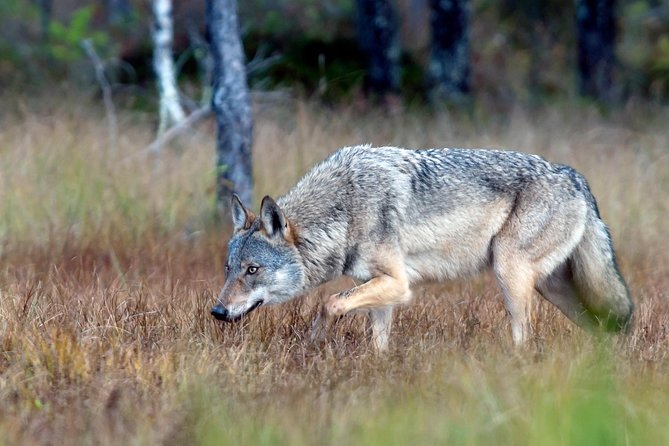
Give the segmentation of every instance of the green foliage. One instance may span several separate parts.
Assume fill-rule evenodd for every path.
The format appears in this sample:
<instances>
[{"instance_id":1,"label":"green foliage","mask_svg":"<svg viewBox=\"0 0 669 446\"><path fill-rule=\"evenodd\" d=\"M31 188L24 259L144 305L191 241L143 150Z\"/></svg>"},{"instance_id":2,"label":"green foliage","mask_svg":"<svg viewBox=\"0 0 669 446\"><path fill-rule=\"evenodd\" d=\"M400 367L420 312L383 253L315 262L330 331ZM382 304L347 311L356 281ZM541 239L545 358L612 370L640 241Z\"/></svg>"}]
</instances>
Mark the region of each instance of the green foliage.
<instances>
[{"instance_id":1,"label":"green foliage","mask_svg":"<svg viewBox=\"0 0 669 446\"><path fill-rule=\"evenodd\" d=\"M624 68L621 72L620 81L631 93L659 98L669 98L669 10L665 7L654 6L654 2L643 0L637 0L629 3L619 9L621 29L621 37L617 49L620 60Z\"/></svg>"},{"instance_id":2,"label":"green foliage","mask_svg":"<svg viewBox=\"0 0 669 446\"><path fill-rule=\"evenodd\" d=\"M479 366L459 357L424 358L409 382L401 383L380 376L364 388L352 388L344 384L325 407L318 403L317 392L310 389L297 393L287 402L280 396L254 403L243 398L234 398L210 385L192 384L183 394L187 415L183 427L188 437L196 439L196 444L330 445L345 444L361 444L373 446L454 444L459 445L498 444L538 446L580 445L587 446L622 446L630 444L663 444L669 437L666 427L653 429L652 419L666 414L667 407L657 398L636 391L619 370L620 362L608 341L594 341L560 351L551 351L548 356L533 363L526 360L509 361L500 355L498 367L491 367L488 359ZM314 413L319 411L331 421L324 425ZM382 361L377 366L392 368L402 366ZM213 378L201 376L200 381L210 383Z\"/></svg>"},{"instance_id":3,"label":"green foliage","mask_svg":"<svg viewBox=\"0 0 669 446\"><path fill-rule=\"evenodd\" d=\"M245 35L261 34L267 36L272 36L279 39L294 38L299 35L301 39L327 42L338 39L354 37L355 31L353 21L355 17L355 2L351 0L329 0L317 2L310 0L252 0L239 2L240 14Z\"/></svg>"},{"instance_id":4,"label":"green foliage","mask_svg":"<svg viewBox=\"0 0 669 446\"><path fill-rule=\"evenodd\" d=\"M91 23L94 7L91 5L79 8L73 13L69 23L61 23L53 20L49 25L47 49L56 60L62 62L71 62L81 58L82 54L80 47L80 43L85 39L90 38L96 47L104 46L108 44L108 36L104 32L92 30Z\"/></svg>"},{"instance_id":5,"label":"green foliage","mask_svg":"<svg viewBox=\"0 0 669 446\"><path fill-rule=\"evenodd\" d=\"M18 0L3 0L0 4L0 17L25 17L33 19L38 18L38 10L33 2Z\"/></svg>"},{"instance_id":6,"label":"green foliage","mask_svg":"<svg viewBox=\"0 0 669 446\"><path fill-rule=\"evenodd\" d=\"M308 94L314 94L326 101L335 101L350 96L351 92L361 84L365 69L365 62L354 39L338 39L331 41L298 37L284 41L268 36L254 36L245 42L248 53L253 54L260 49L265 53L276 54L280 56L277 62L258 72L250 73L248 81L251 87L268 88L296 86Z\"/></svg>"},{"instance_id":7,"label":"green foliage","mask_svg":"<svg viewBox=\"0 0 669 446\"><path fill-rule=\"evenodd\" d=\"M650 76L653 81L657 83L657 87L659 87L663 93L669 93L669 35L662 35L657 42L654 51L654 56L650 66Z\"/></svg>"},{"instance_id":8,"label":"green foliage","mask_svg":"<svg viewBox=\"0 0 669 446\"><path fill-rule=\"evenodd\" d=\"M80 65L86 57L80 46L83 39L91 39L97 50L105 57L113 51L115 44L110 40L108 30L95 29L94 20L98 5L90 4L76 8L69 15L67 19L60 20L54 15L50 17L44 15L40 10L37 2L29 2L21 0L3 0L0 4L0 78L39 84L47 82L54 77L60 78L67 77L78 82L82 80Z\"/></svg>"},{"instance_id":9,"label":"green foliage","mask_svg":"<svg viewBox=\"0 0 669 446\"><path fill-rule=\"evenodd\" d=\"M625 445L629 427L625 420L624 401L621 397L618 380L614 368L615 360L603 345L595 346L595 352L588 351L591 356L577 357L570 367L567 377L566 386L556 386L551 382L542 384L533 398L530 421L528 425L529 435L529 444L536 445L557 446L562 444L579 445Z\"/></svg>"}]
</instances>

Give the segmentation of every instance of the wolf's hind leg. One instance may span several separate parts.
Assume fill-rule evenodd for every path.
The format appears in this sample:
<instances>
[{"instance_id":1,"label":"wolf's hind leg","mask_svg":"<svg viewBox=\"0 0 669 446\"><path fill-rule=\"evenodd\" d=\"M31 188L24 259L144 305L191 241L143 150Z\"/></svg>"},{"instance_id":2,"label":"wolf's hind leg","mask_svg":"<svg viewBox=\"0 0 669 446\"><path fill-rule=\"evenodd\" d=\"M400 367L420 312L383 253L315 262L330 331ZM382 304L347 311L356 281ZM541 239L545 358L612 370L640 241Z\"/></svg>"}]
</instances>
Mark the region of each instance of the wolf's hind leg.
<instances>
[{"instance_id":1,"label":"wolf's hind leg","mask_svg":"<svg viewBox=\"0 0 669 446\"><path fill-rule=\"evenodd\" d=\"M591 315L579 299L569 269L568 263L564 263L548 276L538 281L536 287L537 291L545 298L554 305L571 320L578 325L584 328L593 328L593 320Z\"/></svg>"},{"instance_id":2,"label":"wolf's hind leg","mask_svg":"<svg viewBox=\"0 0 669 446\"><path fill-rule=\"evenodd\" d=\"M371 330L371 337L374 348L378 351L386 351L388 347L388 343L392 322L393 306L385 306L387 307L374 308L369 311L369 323Z\"/></svg>"},{"instance_id":3,"label":"wolf's hind leg","mask_svg":"<svg viewBox=\"0 0 669 446\"><path fill-rule=\"evenodd\" d=\"M531 317L535 279L536 275L533 270L530 262L525 262L520 258L508 255L504 256L497 249L493 267L499 284L504 296L504 302L511 319L512 335L514 344L518 346L525 344L531 333Z\"/></svg>"}]
</instances>

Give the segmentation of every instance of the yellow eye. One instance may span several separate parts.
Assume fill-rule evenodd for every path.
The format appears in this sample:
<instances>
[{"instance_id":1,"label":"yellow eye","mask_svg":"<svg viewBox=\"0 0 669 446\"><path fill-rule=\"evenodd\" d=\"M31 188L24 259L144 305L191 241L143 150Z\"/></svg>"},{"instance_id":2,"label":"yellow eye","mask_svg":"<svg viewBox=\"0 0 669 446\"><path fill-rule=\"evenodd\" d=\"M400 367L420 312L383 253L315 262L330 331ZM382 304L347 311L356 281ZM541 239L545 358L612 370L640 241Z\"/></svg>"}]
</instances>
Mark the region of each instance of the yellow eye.
<instances>
[{"instance_id":1,"label":"yellow eye","mask_svg":"<svg viewBox=\"0 0 669 446\"><path fill-rule=\"evenodd\" d=\"M251 275L255 274L258 270L258 267L256 266L249 266L247 270L247 273Z\"/></svg>"}]
</instances>

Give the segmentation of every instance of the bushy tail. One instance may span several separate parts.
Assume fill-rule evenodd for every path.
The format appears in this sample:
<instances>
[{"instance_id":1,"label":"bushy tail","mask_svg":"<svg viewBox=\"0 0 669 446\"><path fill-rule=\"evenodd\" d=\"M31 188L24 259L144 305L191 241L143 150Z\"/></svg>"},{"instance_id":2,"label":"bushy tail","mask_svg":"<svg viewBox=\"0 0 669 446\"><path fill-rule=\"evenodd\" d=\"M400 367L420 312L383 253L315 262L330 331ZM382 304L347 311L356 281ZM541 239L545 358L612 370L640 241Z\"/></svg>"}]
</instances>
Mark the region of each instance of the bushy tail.
<instances>
[{"instance_id":1,"label":"bushy tail","mask_svg":"<svg viewBox=\"0 0 669 446\"><path fill-rule=\"evenodd\" d=\"M626 283L620 274L608 229L599 216L594 198L590 197L593 208L589 210L585 233L570 258L571 270L574 283L581 301L592 314L600 326L608 330L619 330L627 328L630 322L633 310L633 304Z\"/></svg>"}]
</instances>

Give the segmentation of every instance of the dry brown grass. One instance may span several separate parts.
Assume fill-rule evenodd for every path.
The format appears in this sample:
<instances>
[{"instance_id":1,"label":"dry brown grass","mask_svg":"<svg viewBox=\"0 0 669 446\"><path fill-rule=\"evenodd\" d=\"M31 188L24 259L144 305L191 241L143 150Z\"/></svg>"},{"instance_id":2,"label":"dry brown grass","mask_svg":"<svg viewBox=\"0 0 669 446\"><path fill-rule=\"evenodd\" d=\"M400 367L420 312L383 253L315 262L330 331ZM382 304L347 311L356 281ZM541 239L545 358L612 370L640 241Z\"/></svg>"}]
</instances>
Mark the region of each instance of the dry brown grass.
<instances>
[{"instance_id":1,"label":"dry brown grass","mask_svg":"<svg viewBox=\"0 0 669 446\"><path fill-rule=\"evenodd\" d=\"M107 153L103 114L84 97L33 100L8 98L0 124L0 440L10 444L248 443L333 444L353 442L378 444L454 442L460 444L502 443L525 444L630 444L667 440L669 340L669 199L669 111L635 103L605 117L588 106L570 104L535 110L515 109L503 116L488 116L483 109L467 114L361 112L346 108L326 109L299 101L257 106L255 160L258 196L284 193L309 166L339 146L368 142L376 145L501 147L533 152L576 167L587 176L613 235L621 265L636 301L636 316L630 335L599 340L582 333L545 302L537 307L533 347L520 353L511 347L508 323L495 282L488 276L451 284L426 285L417 293L415 304L397 312L389 355L376 358L369 349L362 316L342 317L324 342L309 342L309 328L320 299L333 289L348 285L345 280L324 287L301 301L259 311L238 325L218 325L207 313L223 280L222 260L226 237L213 223L213 135L209 124L165 151L160 163L131 156L151 140L151 118L131 111L120 116L122 132L118 153Z\"/></svg>"}]
</instances>

